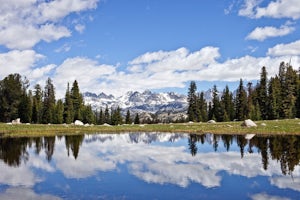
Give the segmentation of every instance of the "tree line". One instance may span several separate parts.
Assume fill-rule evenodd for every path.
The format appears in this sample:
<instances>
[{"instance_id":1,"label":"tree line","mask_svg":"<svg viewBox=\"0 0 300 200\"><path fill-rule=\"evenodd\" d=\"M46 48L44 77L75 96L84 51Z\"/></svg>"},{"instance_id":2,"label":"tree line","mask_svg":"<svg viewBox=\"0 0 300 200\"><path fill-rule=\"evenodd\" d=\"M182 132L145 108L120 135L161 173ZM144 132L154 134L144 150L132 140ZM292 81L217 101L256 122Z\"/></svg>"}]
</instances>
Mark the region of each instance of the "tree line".
<instances>
[{"instance_id":1,"label":"tree line","mask_svg":"<svg viewBox=\"0 0 300 200\"><path fill-rule=\"evenodd\" d=\"M16 73L17 74L11 74L0 81L0 122L10 122L15 119L20 118L21 123L52 124L72 123L76 120L80 120L84 123L95 124L102 124L107 123L113 125L122 124L124 121L119 107L115 109L106 107L103 111L102 108L98 111L93 111L91 105L85 105L83 97L80 92L77 80L74 81L71 88L68 82L64 99L60 99L56 100L55 93L55 88L50 77L47 80L43 90L40 84L35 85L33 90L29 90L29 82L27 79ZM131 119L130 112L128 111L125 119L125 123L139 123L139 117L137 113L134 119Z\"/></svg>"},{"instance_id":2,"label":"tree line","mask_svg":"<svg viewBox=\"0 0 300 200\"><path fill-rule=\"evenodd\" d=\"M188 120L196 122L211 120L215 120L220 122L224 121L243 120L249 118L253 120L265 120L282 119L300 117L300 72L293 69L293 68L289 63L281 62L279 68L279 72L275 76L268 79L266 67L261 67L260 79L255 86L249 81L245 87L242 79L240 79L240 83L234 95L229 89L227 85L220 96L215 84L212 91L212 101L207 102L204 96L204 92L198 93L195 81L191 81L188 91Z\"/></svg>"}]
</instances>

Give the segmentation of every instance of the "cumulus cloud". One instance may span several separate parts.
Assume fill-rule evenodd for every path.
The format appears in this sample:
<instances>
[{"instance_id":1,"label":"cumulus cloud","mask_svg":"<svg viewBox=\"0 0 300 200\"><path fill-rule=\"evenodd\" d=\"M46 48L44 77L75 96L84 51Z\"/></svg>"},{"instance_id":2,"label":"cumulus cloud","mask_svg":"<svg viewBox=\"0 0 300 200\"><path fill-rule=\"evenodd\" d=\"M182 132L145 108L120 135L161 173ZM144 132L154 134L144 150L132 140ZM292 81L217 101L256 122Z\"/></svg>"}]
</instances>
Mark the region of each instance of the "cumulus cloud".
<instances>
[{"instance_id":1,"label":"cumulus cloud","mask_svg":"<svg viewBox=\"0 0 300 200\"><path fill-rule=\"evenodd\" d=\"M67 58L62 64L56 67L55 73L53 77L54 84L60 86L56 88L58 97L63 97L65 92L67 83L72 84L76 79L79 83L81 91L86 91L97 92L101 90L99 87L100 83L99 79L105 79L109 75L115 73L115 66L108 65L102 64L98 64L98 62L84 57L76 57L72 58Z\"/></svg>"},{"instance_id":2,"label":"cumulus cloud","mask_svg":"<svg viewBox=\"0 0 300 200\"><path fill-rule=\"evenodd\" d=\"M13 0L11 1L5 1L1 2L0 13L0 44L12 49L18 49L22 50L31 48L41 41L50 42L57 40L61 38L71 36L71 31L64 25L60 24L62 19L72 13L86 10L96 8L98 0L66 0L62 1L58 0L50 1L39 1L35 0L25 1ZM83 31L83 26L75 28L80 30Z\"/></svg>"},{"instance_id":3,"label":"cumulus cloud","mask_svg":"<svg viewBox=\"0 0 300 200\"><path fill-rule=\"evenodd\" d=\"M255 28L251 33L247 34L249 35L245 38L249 40L254 40L263 41L268 38L282 36L287 35L293 32L295 29L296 28L284 25L279 28L273 27L274 26L259 27Z\"/></svg>"},{"instance_id":4,"label":"cumulus cloud","mask_svg":"<svg viewBox=\"0 0 300 200\"><path fill-rule=\"evenodd\" d=\"M286 44L277 44L277 45L273 47L268 49L267 55L274 56L299 56L300 54L300 40L299 40Z\"/></svg>"},{"instance_id":5,"label":"cumulus cloud","mask_svg":"<svg viewBox=\"0 0 300 200\"><path fill-rule=\"evenodd\" d=\"M239 11L239 15L248 17L253 18L260 18L264 17L277 18L286 18L299 19L300 17L300 1L296 0L281 0L271 1L264 7L259 7L259 4L263 1L259 0L245 0L244 4L240 10Z\"/></svg>"},{"instance_id":6,"label":"cumulus cloud","mask_svg":"<svg viewBox=\"0 0 300 200\"><path fill-rule=\"evenodd\" d=\"M217 61L220 56L219 48L208 46L197 51L191 52L185 48L181 48L171 51L166 51L148 52L136 58L129 62L125 69L118 66L118 64L114 65L110 65L102 64L95 60L89 58L81 57L68 58L61 64L51 68L54 72L53 79L57 89L58 96L62 98L65 92L67 82L71 83L76 79L79 83L81 92L88 91L98 93L103 92L116 95L121 95L130 90L139 91L143 91L147 89L178 88L184 88L187 82L192 80L207 81L237 81L241 78L248 81L259 79L259 72L262 66L266 66L269 76L273 76L278 73L279 64L283 61L289 62L291 55L283 54L276 56L270 55L263 57L244 56L237 58L229 59L223 62ZM300 56L295 56L292 60L292 66L298 67L300 63Z\"/></svg>"},{"instance_id":7,"label":"cumulus cloud","mask_svg":"<svg viewBox=\"0 0 300 200\"><path fill-rule=\"evenodd\" d=\"M31 71L32 67L36 66L36 62L43 58L44 58L44 56L35 52L36 51L30 50L26 50L22 51L18 50L14 50L5 53L1 53L0 56L0 77L1 79L10 74L14 73L18 73L22 75L28 76Z\"/></svg>"}]
</instances>

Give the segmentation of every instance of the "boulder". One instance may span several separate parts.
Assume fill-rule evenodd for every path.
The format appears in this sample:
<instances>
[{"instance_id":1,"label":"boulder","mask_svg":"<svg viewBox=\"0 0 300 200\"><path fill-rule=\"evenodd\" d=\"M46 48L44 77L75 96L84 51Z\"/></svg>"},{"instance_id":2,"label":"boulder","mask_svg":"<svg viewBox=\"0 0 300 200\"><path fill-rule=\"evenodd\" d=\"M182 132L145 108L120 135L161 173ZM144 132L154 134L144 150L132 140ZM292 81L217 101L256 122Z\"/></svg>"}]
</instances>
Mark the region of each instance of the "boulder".
<instances>
[{"instance_id":1,"label":"boulder","mask_svg":"<svg viewBox=\"0 0 300 200\"><path fill-rule=\"evenodd\" d=\"M20 119L21 118L16 118L18 119L12 120L12 124L14 125L17 124L21 124Z\"/></svg>"},{"instance_id":2,"label":"boulder","mask_svg":"<svg viewBox=\"0 0 300 200\"><path fill-rule=\"evenodd\" d=\"M246 119L248 120L244 120L244 121L241 125L241 126L248 127L257 127L257 125L250 119Z\"/></svg>"},{"instance_id":3,"label":"boulder","mask_svg":"<svg viewBox=\"0 0 300 200\"><path fill-rule=\"evenodd\" d=\"M216 123L216 121L214 120L210 120L206 123Z\"/></svg>"},{"instance_id":4,"label":"boulder","mask_svg":"<svg viewBox=\"0 0 300 200\"><path fill-rule=\"evenodd\" d=\"M77 119L74 123L74 125L79 126L83 126L84 124L82 121L78 120Z\"/></svg>"}]
</instances>

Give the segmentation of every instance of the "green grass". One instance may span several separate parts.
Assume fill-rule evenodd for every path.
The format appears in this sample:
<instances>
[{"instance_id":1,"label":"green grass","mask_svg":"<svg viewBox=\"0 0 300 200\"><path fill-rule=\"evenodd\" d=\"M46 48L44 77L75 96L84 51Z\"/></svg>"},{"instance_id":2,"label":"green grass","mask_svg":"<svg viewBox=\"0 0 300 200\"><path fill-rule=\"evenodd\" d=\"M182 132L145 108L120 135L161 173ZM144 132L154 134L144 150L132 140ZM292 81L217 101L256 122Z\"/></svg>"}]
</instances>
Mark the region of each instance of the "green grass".
<instances>
[{"instance_id":1,"label":"green grass","mask_svg":"<svg viewBox=\"0 0 300 200\"><path fill-rule=\"evenodd\" d=\"M247 128L241 126L241 122L222 122L213 124L203 123L189 123L167 124L156 124L134 125L105 126L97 126L99 125L84 127L85 126L63 125L52 125L34 124L28 125L24 124L16 125L11 125L0 123L0 136L5 137L41 136L60 135L66 135L90 133L111 133L134 132L163 132L194 133L201 134L205 133L228 134L247 134L251 133L258 134L300 134L300 119L290 119L288 120L258 121L256 121L257 127ZM263 123L267 124L264 126L261 124Z\"/></svg>"}]
</instances>

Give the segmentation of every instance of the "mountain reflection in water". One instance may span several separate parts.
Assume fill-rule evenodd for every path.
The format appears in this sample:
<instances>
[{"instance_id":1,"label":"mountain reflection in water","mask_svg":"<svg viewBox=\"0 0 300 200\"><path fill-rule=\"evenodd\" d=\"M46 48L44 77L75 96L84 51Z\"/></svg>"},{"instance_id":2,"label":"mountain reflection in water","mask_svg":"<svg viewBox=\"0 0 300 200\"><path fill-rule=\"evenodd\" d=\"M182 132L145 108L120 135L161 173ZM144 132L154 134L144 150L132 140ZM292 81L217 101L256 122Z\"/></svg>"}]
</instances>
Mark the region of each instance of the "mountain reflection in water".
<instances>
[{"instance_id":1,"label":"mountain reflection in water","mask_svg":"<svg viewBox=\"0 0 300 200\"><path fill-rule=\"evenodd\" d=\"M201 135L191 134L163 133L125 133L123 134L101 134L27 138L0 138L0 198L11 197L8 193L12 191L16 194L23 190L31 195L36 195L37 199L41 197L33 190L37 188L50 187L51 180L57 184L61 184L67 180L88 181L84 179L91 179L102 187L101 183L104 173L110 174L113 178L117 174L125 179L132 175L147 184L157 184L162 186L170 184L186 189L198 183L205 188L221 188L230 179L226 176L238 176L247 178L260 177L268 177L269 187L277 186L273 196L265 192L246 195L252 199L279 197L287 197L292 200L294 196L300 195L300 136L255 136L250 139L242 135L221 135L205 134ZM85 194L65 193L65 190L72 190L71 185L75 183L68 183L65 189L57 192L58 188L52 188L53 193L50 197L66 195L67 199L88 198ZM52 174L54 178L58 176L57 172L63 175L63 182L62 177L53 180L45 174ZM256 179L251 187L256 189L260 183ZM142 187L143 183L138 183L133 178L132 182ZM120 174L126 169L128 175ZM89 197L95 199L99 194ZM92 196L93 192L86 189ZM124 192L130 189L124 187ZM282 194L279 189L285 189ZM290 189L290 194L285 191ZM110 195L117 191L113 190ZM130 200L133 196L128 195ZM109 198L116 196L105 196Z\"/></svg>"}]
</instances>

